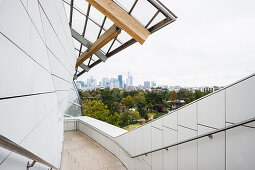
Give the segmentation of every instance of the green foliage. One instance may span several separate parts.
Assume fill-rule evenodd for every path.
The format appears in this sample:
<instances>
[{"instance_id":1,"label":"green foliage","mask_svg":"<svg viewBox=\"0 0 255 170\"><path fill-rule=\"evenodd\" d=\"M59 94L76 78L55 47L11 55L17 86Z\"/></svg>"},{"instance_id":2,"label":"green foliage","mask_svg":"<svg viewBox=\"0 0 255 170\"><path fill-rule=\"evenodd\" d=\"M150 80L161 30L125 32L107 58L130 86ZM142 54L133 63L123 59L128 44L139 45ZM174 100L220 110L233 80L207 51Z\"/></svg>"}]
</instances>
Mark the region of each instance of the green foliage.
<instances>
[{"instance_id":1,"label":"green foliage","mask_svg":"<svg viewBox=\"0 0 255 170\"><path fill-rule=\"evenodd\" d=\"M113 124L111 125L119 126L120 119L120 115L117 113L112 114L114 115L111 114L108 118L108 123Z\"/></svg>"},{"instance_id":2,"label":"green foliage","mask_svg":"<svg viewBox=\"0 0 255 170\"><path fill-rule=\"evenodd\" d=\"M187 104L191 102L190 98L186 98L185 100L185 104Z\"/></svg>"},{"instance_id":3,"label":"green foliage","mask_svg":"<svg viewBox=\"0 0 255 170\"><path fill-rule=\"evenodd\" d=\"M177 99L180 100L186 100L184 99L188 98L193 101L194 96L193 98L193 92L188 89L185 89L183 88L181 89L177 92Z\"/></svg>"},{"instance_id":4,"label":"green foliage","mask_svg":"<svg viewBox=\"0 0 255 170\"><path fill-rule=\"evenodd\" d=\"M145 94L140 92L139 94L134 96L135 105L136 105L138 111L142 117L145 117L146 116L146 112L145 108L146 104L146 100L144 95Z\"/></svg>"},{"instance_id":5,"label":"green foliage","mask_svg":"<svg viewBox=\"0 0 255 170\"><path fill-rule=\"evenodd\" d=\"M106 106L99 100L93 100L87 99L82 102L83 111L83 115L86 116L87 116L98 119L98 120L102 120L103 121L108 122L108 117L110 113Z\"/></svg>"},{"instance_id":6,"label":"green foliage","mask_svg":"<svg viewBox=\"0 0 255 170\"><path fill-rule=\"evenodd\" d=\"M118 103L114 103L116 102L118 98L117 99L116 92L117 94L116 90L110 90L110 88L106 88L102 90L101 93L101 98L103 103L108 106L108 108L111 114L114 114L115 112L119 113L119 108Z\"/></svg>"},{"instance_id":7,"label":"green foliage","mask_svg":"<svg viewBox=\"0 0 255 170\"><path fill-rule=\"evenodd\" d=\"M135 103L134 99L129 95L130 96L125 97L127 98L122 98L121 103L124 105L129 109L133 107Z\"/></svg>"},{"instance_id":8,"label":"green foliage","mask_svg":"<svg viewBox=\"0 0 255 170\"><path fill-rule=\"evenodd\" d=\"M176 90L175 92L174 90L170 92L169 102L170 100L172 104L173 103L177 100L177 95Z\"/></svg>"},{"instance_id":9,"label":"green foliage","mask_svg":"<svg viewBox=\"0 0 255 170\"><path fill-rule=\"evenodd\" d=\"M140 116L139 112L136 111L132 113L132 120L136 120L140 118Z\"/></svg>"},{"instance_id":10,"label":"green foliage","mask_svg":"<svg viewBox=\"0 0 255 170\"><path fill-rule=\"evenodd\" d=\"M126 111L120 114L120 125L125 126L130 122L132 118L131 119L130 112L128 111Z\"/></svg>"},{"instance_id":11,"label":"green foliage","mask_svg":"<svg viewBox=\"0 0 255 170\"><path fill-rule=\"evenodd\" d=\"M150 102L147 106L147 111L151 111L150 112L153 110L154 110L155 105L154 105L151 103Z\"/></svg>"},{"instance_id":12,"label":"green foliage","mask_svg":"<svg viewBox=\"0 0 255 170\"><path fill-rule=\"evenodd\" d=\"M118 126L120 118L119 114L118 113L110 114L109 110L107 108L102 102L103 101L97 100L93 100L87 99L82 102L83 111L83 115L86 116L87 116L106 122L112 124L116 126Z\"/></svg>"}]
</instances>

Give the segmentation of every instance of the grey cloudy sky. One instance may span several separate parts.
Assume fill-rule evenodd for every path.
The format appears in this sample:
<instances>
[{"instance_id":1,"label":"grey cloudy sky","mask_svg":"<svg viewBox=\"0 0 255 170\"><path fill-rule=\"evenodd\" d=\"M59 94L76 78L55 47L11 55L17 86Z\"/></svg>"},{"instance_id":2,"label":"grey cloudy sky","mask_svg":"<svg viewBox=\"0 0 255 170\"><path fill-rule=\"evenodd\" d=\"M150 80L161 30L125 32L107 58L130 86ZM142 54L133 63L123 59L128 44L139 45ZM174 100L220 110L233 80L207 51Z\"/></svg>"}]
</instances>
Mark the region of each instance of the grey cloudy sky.
<instances>
[{"instance_id":1,"label":"grey cloudy sky","mask_svg":"<svg viewBox=\"0 0 255 170\"><path fill-rule=\"evenodd\" d=\"M104 63L102 63L92 69L78 79L86 81L88 77L92 76L98 80L104 77L115 77L119 74L127 75L128 70L133 75L135 85L142 84L146 80L153 80L160 84L188 86L217 85L227 85L255 72L255 1L253 0L161 0L166 6L178 16L178 20L150 36L142 46L138 43L112 57Z\"/></svg>"}]
</instances>

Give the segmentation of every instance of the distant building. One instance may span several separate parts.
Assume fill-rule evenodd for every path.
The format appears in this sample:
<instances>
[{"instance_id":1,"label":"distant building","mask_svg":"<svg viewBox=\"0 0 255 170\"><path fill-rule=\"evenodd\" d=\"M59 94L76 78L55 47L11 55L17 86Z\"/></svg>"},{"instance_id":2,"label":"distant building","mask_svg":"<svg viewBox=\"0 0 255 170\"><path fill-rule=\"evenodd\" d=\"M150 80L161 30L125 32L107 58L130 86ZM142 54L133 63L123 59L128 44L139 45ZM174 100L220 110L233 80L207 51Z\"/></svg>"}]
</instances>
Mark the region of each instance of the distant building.
<instances>
[{"instance_id":1,"label":"distant building","mask_svg":"<svg viewBox=\"0 0 255 170\"><path fill-rule=\"evenodd\" d=\"M156 88L156 82L155 81L151 81L151 87Z\"/></svg>"},{"instance_id":2,"label":"distant building","mask_svg":"<svg viewBox=\"0 0 255 170\"><path fill-rule=\"evenodd\" d=\"M103 78L102 81L102 87L108 87L107 84L111 81L107 78Z\"/></svg>"},{"instance_id":3,"label":"distant building","mask_svg":"<svg viewBox=\"0 0 255 170\"><path fill-rule=\"evenodd\" d=\"M150 89L150 81L144 81L144 89Z\"/></svg>"},{"instance_id":4,"label":"distant building","mask_svg":"<svg viewBox=\"0 0 255 170\"><path fill-rule=\"evenodd\" d=\"M79 82L75 82L77 89L81 90L82 88L81 84Z\"/></svg>"},{"instance_id":5,"label":"distant building","mask_svg":"<svg viewBox=\"0 0 255 170\"><path fill-rule=\"evenodd\" d=\"M82 81L76 81L75 83L78 89L84 89L85 85L86 84Z\"/></svg>"},{"instance_id":6,"label":"distant building","mask_svg":"<svg viewBox=\"0 0 255 170\"><path fill-rule=\"evenodd\" d=\"M200 87L200 91L205 92L212 92L216 91L220 89L220 87L216 86L209 87L205 86L206 87Z\"/></svg>"},{"instance_id":7,"label":"distant building","mask_svg":"<svg viewBox=\"0 0 255 170\"><path fill-rule=\"evenodd\" d=\"M97 85L97 80L95 79L92 78L94 77L89 77L91 78L87 79L87 87L90 88L95 88Z\"/></svg>"},{"instance_id":8,"label":"distant building","mask_svg":"<svg viewBox=\"0 0 255 170\"><path fill-rule=\"evenodd\" d=\"M168 85L158 85L159 88L166 89L168 88Z\"/></svg>"},{"instance_id":9,"label":"distant building","mask_svg":"<svg viewBox=\"0 0 255 170\"><path fill-rule=\"evenodd\" d=\"M126 82L126 86L128 87L132 87L133 85L133 78L130 74L129 72L128 75Z\"/></svg>"},{"instance_id":10,"label":"distant building","mask_svg":"<svg viewBox=\"0 0 255 170\"><path fill-rule=\"evenodd\" d=\"M123 87L123 82L122 75L118 75L119 88L122 89Z\"/></svg>"}]
</instances>

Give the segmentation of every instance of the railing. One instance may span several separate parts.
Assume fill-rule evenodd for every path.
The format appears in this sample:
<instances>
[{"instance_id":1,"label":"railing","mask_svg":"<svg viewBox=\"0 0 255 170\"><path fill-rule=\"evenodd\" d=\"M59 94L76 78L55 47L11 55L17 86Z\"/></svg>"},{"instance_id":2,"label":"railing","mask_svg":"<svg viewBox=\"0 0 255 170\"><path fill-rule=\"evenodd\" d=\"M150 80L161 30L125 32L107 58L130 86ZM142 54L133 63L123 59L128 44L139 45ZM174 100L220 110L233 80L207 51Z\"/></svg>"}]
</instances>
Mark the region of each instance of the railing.
<instances>
[{"instance_id":1,"label":"railing","mask_svg":"<svg viewBox=\"0 0 255 170\"><path fill-rule=\"evenodd\" d=\"M215 130L211 132L206 133L192 138L173 144L157 149L147 152L133 156L130 158L135 158L140 156L149 154L157 151L164 150L164 149L169 150L167 149L181 144L183 144L189 142L205 137L213 138L213 136L211 135L218 133L234 128L240 126L250 123L255 121L255 117L244 121L242 121L238 123L236 123L232 125L227 126L223 128Z\"/></svg>"},{"instance_id":2,"label":"railing","mask_svg":"<svg viewBox=\"0 0 255 170\"><path fill-rule=\"evenodd\" d=\"M51 168L49 169L54 169L58 170L58 168L57 168L53 165L36 155L27 150L21 146L12 141L5 137L1 135L0 136L0 146L6 149L16 153L20 155L24 156L34 161L30 164L29 165L29 161L27 165L27 170L32 167L33 167L36 162L42 163L43 164L49 167Z\"/></svg>"}]
</instances>

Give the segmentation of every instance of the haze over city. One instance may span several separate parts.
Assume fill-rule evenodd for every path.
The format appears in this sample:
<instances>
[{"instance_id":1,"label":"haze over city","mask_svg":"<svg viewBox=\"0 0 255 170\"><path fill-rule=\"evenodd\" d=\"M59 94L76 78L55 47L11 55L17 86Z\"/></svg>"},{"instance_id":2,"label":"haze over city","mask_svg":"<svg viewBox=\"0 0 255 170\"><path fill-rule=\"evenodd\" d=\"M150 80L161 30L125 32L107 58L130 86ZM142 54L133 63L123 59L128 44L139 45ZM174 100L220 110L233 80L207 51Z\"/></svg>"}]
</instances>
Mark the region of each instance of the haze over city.
<instances>
[{"instance_id":1,"label":"haze over city","mask_svg":"<svg viewBox=\"0 0 255 170\"><path fill-rule=\"evenodd\" d=\"M78 79L84 81L91 76L98 80L104 77L116 77L120 74L125 76L129 72L134 76L134 85L143 84L144 81L155 81L160 84L187 86L212 86L214 85L223 86L227 85L253 73L255 66L255 58L253 54L255 53L255 36L254 32L255 28L254 20L255 14L254 8L255 2L251 0L238 1L228 0L223 1L219 0L211 1L198 0L192 1L176 1L162 0L165 5L174 10L173 12L178 16L176 22L149 37L147 41L142 46L137 43L124 51L109 59L98 67L92 69Z\"/></svg>"}]
</instances>

